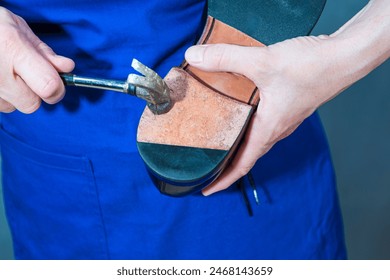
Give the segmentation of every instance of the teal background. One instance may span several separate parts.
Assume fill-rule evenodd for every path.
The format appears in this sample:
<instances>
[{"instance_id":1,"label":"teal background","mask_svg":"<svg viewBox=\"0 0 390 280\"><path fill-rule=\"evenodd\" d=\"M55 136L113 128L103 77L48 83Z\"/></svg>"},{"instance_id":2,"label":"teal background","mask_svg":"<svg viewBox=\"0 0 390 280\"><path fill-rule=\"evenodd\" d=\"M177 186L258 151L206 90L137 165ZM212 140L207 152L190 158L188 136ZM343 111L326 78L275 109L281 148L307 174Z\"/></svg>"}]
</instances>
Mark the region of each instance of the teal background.
<instances>
[{"instance_id":1,"label":"teal background","mask_svg":"<svg viewBox=\"0 0 390 280\"><path fill-rule=\"evenodd\" d=\"M336 98L323 106L319 110L329 141L337 176L338 188L344 221L347 246L350 259L390 259L390 114L390 59L375 70L366 77L356 83ZM361 9L369 1L357 0L346 0L342 1L328 0L323 16L314 30L314 34L331 33Z\"/></svg>"},{"instance_id":2,"label":"teal background","mask_svg":"<svg viewBox=\"0 0 390 280\"><path fill-rule=\"evenodd\" d=\"M350 259L390 259L390 137L390 62L388 61L369 75L352 86L336 98L323 106L319 111L329 140L336 172L341 205L344 219L346 240ZM357 0L328 0L323 14L312 34L330 34L336 30L363 7L369 1ZM12 259L12 247L3 209L1 191L0 194L0 259Z\"/></svg>"}]
</instances>

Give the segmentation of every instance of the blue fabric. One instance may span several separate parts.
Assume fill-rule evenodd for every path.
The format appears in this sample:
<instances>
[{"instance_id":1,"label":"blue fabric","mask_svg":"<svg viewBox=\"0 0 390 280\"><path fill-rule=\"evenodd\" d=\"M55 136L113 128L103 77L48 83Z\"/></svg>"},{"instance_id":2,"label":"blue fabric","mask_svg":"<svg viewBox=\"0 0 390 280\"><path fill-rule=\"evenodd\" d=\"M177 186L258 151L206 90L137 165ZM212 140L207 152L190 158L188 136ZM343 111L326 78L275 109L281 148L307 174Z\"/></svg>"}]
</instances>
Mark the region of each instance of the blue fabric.
<instances>
[{"instance_id":1,"label":"blue fabric","mask_svg":"<svg viewBox=\"0 0 390 280\"><path fill-rule=\"evenodd\" d=\"M317 115L310 117L288 138L279 142L252 170L260 196L261 206L255 206L253 197L249 196L255 213L253 217L249 216L240 192L234 186L225 191L206 198L198 194L182 198L173 198L161 195L153 185L136 149L135 137L139 119L145 104L142 100L118 93L73 88L69 88L66 97L58 105L44 105L33 115L25 115L17 112L2 115L0 138L2 150L4 199L14 243L15 257L21 259L338 259L346 257L341 218L331 161L325 137ZM88 0L58 1L48 0L28 1L2 1L2 5L23 17L35 28L39 22L40 29L33 30L58 53L73 58L77 65L74 73L125 79L130 70L131 59L135 57L164 76L172 66L180 64L185 50L194 43L204 23L204 0L190 0L106 1Z\"/></svg>"}]
</instances>

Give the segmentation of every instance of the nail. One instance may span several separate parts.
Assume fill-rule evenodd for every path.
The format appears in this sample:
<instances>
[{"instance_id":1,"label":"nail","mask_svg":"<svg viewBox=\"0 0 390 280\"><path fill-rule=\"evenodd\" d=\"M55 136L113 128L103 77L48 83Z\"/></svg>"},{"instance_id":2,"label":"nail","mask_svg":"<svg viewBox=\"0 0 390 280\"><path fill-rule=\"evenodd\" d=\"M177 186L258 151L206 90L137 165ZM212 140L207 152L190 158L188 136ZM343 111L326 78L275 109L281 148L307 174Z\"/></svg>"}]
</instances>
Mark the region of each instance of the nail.
<instances>
[{"instance_id":1,"label":"nail","mask_svg":"<svg viewBox=\"0 0 390 280\"><path fill-rule=\"evenodd\" d=\"M185 56L186 60L191 64L199 64L203 62L204 52L206 46L195 46L191 47L186 51Z\"/></svg>"}]
</instances>

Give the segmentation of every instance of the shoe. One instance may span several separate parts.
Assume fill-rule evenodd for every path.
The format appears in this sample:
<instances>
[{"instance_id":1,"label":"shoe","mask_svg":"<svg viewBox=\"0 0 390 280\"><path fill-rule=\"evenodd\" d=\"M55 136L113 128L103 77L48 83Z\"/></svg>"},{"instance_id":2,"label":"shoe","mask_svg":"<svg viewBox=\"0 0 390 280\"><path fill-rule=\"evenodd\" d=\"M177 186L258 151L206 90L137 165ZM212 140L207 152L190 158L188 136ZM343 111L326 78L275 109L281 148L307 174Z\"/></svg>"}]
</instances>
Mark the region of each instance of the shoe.
<instances>
[{"instance_id":1,"label":"shoe","mask_svg":"<svg viewBox=\"0 0 390 280\"><path fill-rule=\"evenodd\" d=\"M223 72L205 72L191 66L185 60L181 66L172 68L164 79L171 92L172 109L167 113L155 116L147 106L140 119L137 135L137 144L139 152L156 186L161 193L172 196L184 196L201 190L214 181L223 171L233 157L260 100L259 90L253 82L241 75ZM290 5L284 6L273 1L250 1L244 8L235 1L209 1L209 14L215 14L231 22L246 32L257 37L265 37L268 44L309 33L321 14L325 1L287 1ZM208 44L223 43L247 46L265 46L256 39L209 15L204 30L197 44ZM250 22L264 22L264 24L246 24ZM239 13L237 9L246 10ZM275 10L271 15L270 10ZM252 13L257 12L257 16Z\"/></svg>"}]
</instances>

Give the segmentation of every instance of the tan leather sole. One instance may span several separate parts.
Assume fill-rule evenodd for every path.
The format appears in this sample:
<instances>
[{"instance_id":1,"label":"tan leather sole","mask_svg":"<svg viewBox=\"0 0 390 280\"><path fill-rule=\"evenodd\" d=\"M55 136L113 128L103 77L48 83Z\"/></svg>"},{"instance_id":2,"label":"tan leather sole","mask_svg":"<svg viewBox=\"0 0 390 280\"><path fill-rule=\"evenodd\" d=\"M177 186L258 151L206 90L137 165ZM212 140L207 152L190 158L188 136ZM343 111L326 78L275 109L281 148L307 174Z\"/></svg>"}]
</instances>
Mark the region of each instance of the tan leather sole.
<instances>
[{"instance_id":1,"label":"tan leather sole","mask_svg":"<svg viewBox=\"0 0 390 280\"><path fill-rule=\"evenodd\" d=\"M185 60L181 67L172 68L164 79L170 88L173 107L168 113L160 115L154 115L147 107L143 113L138 127L137 142L140 153L161 192L176 196L183 195L201 189L214 180L221 172L233 154L260 99L258 90L255 84L244 76L223 72L205 72L191 66ZM209 16L204 32L197 44L206 44L225 43L246 46L264 46L261 43L239 31Z\"/></svg>"}]
</instances>

